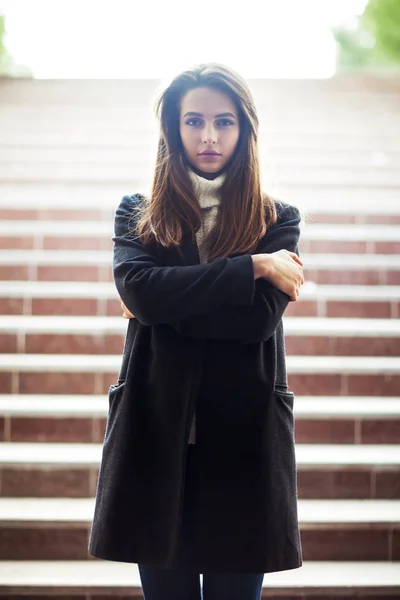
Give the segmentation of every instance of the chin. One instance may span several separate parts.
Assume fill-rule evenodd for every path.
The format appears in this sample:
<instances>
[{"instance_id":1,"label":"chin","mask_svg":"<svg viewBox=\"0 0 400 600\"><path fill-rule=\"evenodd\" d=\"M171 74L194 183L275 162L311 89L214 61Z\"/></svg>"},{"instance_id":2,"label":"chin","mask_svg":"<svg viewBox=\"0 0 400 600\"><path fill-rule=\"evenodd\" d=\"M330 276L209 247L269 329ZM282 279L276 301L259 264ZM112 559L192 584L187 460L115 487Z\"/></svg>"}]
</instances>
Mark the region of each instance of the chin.
<instances>
[{"instance_id":1,"label":"chin","mask_svg":"<svg viewBox=\"0 0 400 600\"><path fill-rule=\"evenodd\" d=\"M207 173L215 173L221 170L225 167L225 164L217 163L203 163L195 165L198 170Z\"/></svg>"}]
</instances>

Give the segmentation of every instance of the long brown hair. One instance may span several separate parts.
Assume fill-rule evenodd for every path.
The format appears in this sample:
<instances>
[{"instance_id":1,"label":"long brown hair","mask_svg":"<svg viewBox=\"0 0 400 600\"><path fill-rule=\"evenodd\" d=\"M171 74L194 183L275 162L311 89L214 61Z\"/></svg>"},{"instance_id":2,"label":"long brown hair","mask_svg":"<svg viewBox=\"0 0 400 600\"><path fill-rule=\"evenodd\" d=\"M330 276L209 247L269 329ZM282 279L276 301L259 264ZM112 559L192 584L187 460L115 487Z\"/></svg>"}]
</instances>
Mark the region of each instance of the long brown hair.
<instances>
[{"instance_id":1,"label":"long brown hair","mask_svg":"<svg viewBox=\"0 0 400 600\"><path fill-rule=\"evenodd\" d=\"M201 223L200 208L187 171L188 164L179 132L181 100L189 90L199 86L214 88L227 94L235 104L239 115L240 133L235 152L224 169L226 177L221 189L221 203L216 223L205 241L209 261L234 254L251 252L270 226L277 221L276 200L261 191L258 148L258 134L259 122L251 90L244 79L230 68L217 62L198 65L179 74L157 98L155 109L160 125L160 130L155 169L150 198L146 198L140 211L137 227L138 234L145 245L155 242L165 247L179 247L184 235L189 235L193 241Z\"/></svg>"}]
</instances>

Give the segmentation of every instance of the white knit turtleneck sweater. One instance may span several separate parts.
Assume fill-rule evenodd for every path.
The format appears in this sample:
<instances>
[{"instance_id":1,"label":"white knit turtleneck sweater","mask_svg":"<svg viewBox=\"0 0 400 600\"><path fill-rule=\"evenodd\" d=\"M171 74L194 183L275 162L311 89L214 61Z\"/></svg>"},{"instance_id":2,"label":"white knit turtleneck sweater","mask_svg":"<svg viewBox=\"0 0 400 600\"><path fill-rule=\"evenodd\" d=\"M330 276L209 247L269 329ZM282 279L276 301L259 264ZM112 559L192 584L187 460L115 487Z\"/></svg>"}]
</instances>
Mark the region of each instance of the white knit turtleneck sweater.
<instances>
[{"instance_id":1,"label":"white knit turtleneck sweater","mask_svg":"<svg viewBox=\"0 0 400 600\"><path fill-rule=\"evenodd\" d=\"M203 243L208 233L214 224L217 216L221 200L221 187L226 178L226 173L222 173L214 179L210 180L200 176L189 168L187 170L194 187L194 190L201 208L201 213L202 219L201 226L196 235L196 239L201 263L207 262L207 256L204 248ZM189 444L194 444L196 441L196 420L194 415L189 438Z\"/></svg>"}]
</instances>

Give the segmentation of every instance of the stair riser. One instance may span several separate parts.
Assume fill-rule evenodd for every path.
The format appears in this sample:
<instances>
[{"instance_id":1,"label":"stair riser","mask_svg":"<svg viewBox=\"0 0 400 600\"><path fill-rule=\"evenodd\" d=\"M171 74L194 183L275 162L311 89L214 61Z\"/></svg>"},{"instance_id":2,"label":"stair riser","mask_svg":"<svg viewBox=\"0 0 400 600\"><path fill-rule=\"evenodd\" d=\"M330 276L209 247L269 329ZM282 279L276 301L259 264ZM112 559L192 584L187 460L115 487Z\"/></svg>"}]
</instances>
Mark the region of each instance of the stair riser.
<instances>
[{"instance_id":1,"label":"stair riser","mask_svg":"<svg viewBox=\"0 0 400 600\"><path fill-rule=\"evenodd\" d=\"M113 276L111 266L78 265L78 266L51 265L47 266L25 265L0 265L0 280L21 281L86 281L94 282L98 281L105 282L113 281ZM320 284L355 285L400 285L400 270L373 269L369 270L322 270L308 269L305 264L304 275L306 281L314 282Z\"/></svg>"},{"instance_id":2,"label":"stair riser","mask_svg":"<svg viewBox=\"0 0 400 600\"><path fill-rule=\"evenodd\" d=\"M11 298L0 298L0 314L7 315L16 315L71 316L121 316L122 312L117 290L115 296L111 299L79 298L23 298L19 297ZM396 310L397 306L392 306L387 302L381 312L390 313Z\"/></svg>"},{"instance_id":3,"label":"stair riser","mask_svg":"<svg viewBox=\"0 0 400 600\"><path fill-rule=\"evenodd\" d=\"M106 422L106 417L101 418L25 417L0 417L0 441L13 442L83 443L103 443ZM396 419L322 419L296 418L296 442L301 443L338 444L397 444L400 439L400 417Z\"/></svg>"},{"instance_id":4,"label":"stair riser","mask_svg":"<svg viewBox=\"0 0 400 600\"><path fill-rule=\"evenodd\" d=\"M356 301L336 300L328 300L322 299L318 301L303 299L300 292L300 299L295 302L290 302L285 312L285 317L305 317L358 318L400 318L400 303L398 300L386 301L370 301L361 299ZM10 311L6 305L6 311L2 314L22 314L19 312L13 313L11 310L21 310L21 305L16 298L15 309L12 305ZM110 310L115 310L115 316L121 314L119 302L110 303ZM37 300L38 304L36 306L40 309L40 300ZM36 313L39 314L53 314L48 312Z\"/></svg>"},{"instance_id":5,"label":"stair riser","mask_svg":"<svg viewBox=\"0 0 400 600\"><path fill-rule=\"evenodd\" d=\"M101 221L113 224L114 212L119 200L117 198L114 206L100 210L95 208L79 209L61 209L53 208L31 209L15 209L11 208L5 209L0 209L0 220L12 220L69 221L73 220L80 221ZM309 209L308 213L312 220L308 221L317 224L343 224L400 225L400 214L378 214L316 213Z\"/></svg>"},{"instance_id":6,"label":"stair riser","mask_svg":"<svg viewBox=\"0 0 400 600\"><path fill-rule=\"evenodd\" d=\"M300 499L400 499L400 467L374 467L369 465L361 467L319 468L302 466L298 468L298 495ZM78 498L95 496L98 472L98 468L71 468L61 469L53 466L49 467L0 467L0 496L5 497L33 497Z\"/></svg>"},{"instance_id":7,"label":"stair riser","mask_svg":"<svg viewBox=\"0 0 400 600\"><path fill-rule=\"evenodd\" d=\"M148 164L139 165L125 164L108 166L98 165L66 165L55 162L51 165L33 164L19 162L11 166L0 163L0 183L4 184L18 182L26 185L31 184L36 185L40 184L53 185L62 181L69 185L92 185L103 184L107 186L122 186L127 190L135 189L140 191L149 186L154 173L148 169ZM324 191L340 190L344 187L350 187L385 190L397 189L400 185L400 179L395 170L384 170L380 172L371 173L369 165L356 169L309 167L302 165L296 165L289 168L278 168L276 172L279 178L279 183L284 192L283 197L290 197L289 188L303 191L316 186L321 187L321 197L323 197ZM273 189L276 183L276 178L274 174L266 177L265 186L269 190ZM0 145L7 143L2 135L0 139ZM132 130L131 135L136 135L136 131Z\"/></svg>"},{"instance_id":8,"label":"stair riser","mask_svg":"<svg viewBox=\"0 0 400 600\"><path fill-rule=\"evenodd\" d=\"M112 593L97 594L99 593L88 594L84 594L80 588L80 592L70 595L66 595L70 586L60 587L54 589L54 586L28 586L22 585L22 586L7 588L9 587L0 587L0 600L39 600L71 600L143 600L143 595L141 587L133 588L129 595L124 595L120 593L119 585ZM299 596L287 596L283 597L279 594L279 600L332 600L333 596L330 593L329 596L308 597L303 595ZM381 600L386 597L390 598L390 596L370 597L372 596L357 595L357 600ZM270 600L276 597L270 595L270 589L266 595L262 594L262 598L268 597ZM16 591L26 592L24 595L16 595ZM353 600L353 598L343 598L341 594L340 600ZM9 594L3 592L3 590L9 590ZM57 594L57 589L63 590ZM90 590L90 585L85 587ZM94 589L99 588L95 584ZM107 592L110 592L108 587Z\"/></svg>"},{"instance_id":9,"label":"stair riser","mask_svg":"<svg viewBox=\"0 0 400 600\"><path fill-rule=\"evenodd\" d=\"M0 220L49 221L104 221L109 223L113 223L115 207L106 208L102 210L94 208L76 209L55 208L57 207L36 209L26 208L12 209L14 208L0 209ZM395 224L391 217L388 216L387 224ZM400 224L400 215L398 215L399 221ZM395 214L393 218L398 218ZM119 203L116 200L116 205Z\"/></svg>"},{"instance_id":10,"label":"stair riser","mask_svg":"<svg viewBox=\"0 0 400 600\"><path fill-rule=\"evenodd\" d=\"M15 372L0 372L0 389L2 393L37 394L41 393L62 394L108 394L109 386L117 381L117 373L74 372L71 376L71 372ZM296 395L327 395L398 396L400 387L400 374L386 375L382 374L351 374L347 375L333 374L297 374L289 372L289 385L292 390L296 390Z\"/></svg>"},{"instance_id":11,"label":"stair riser","mask_svg":"<svg viewBox=\"0 0 400 600\"><path fill-rule=\"evenodd\" d=\"M351 586L352 595L343 595L344 591L340 588L337 592L334 590L325 591L324 587L312 586L316 590L311 595L303 594L303 588L293 590L293 589L280 586L275 590L268 581L268 575L265 578L265 586L262 591L261 598L267 598L270 600L356 600L384 600L385 598L396 600L400 597L400 589L384 587L378 595L371 595L368 589ZM47 600L116 600L130 600L134 599L143 600L143 594L140 586L132 590L129 595L121 595L118 586L112 594L99 594L71 595L67 596L63 594L58 595L54 592L54 588L48 588L40 586L40 595ZM25 585L17 589L25 592L29 595L15 595L13 587L11 595L2 595L0 587L0 600L37 600L37 595L32 588L25 590Z\"/></svg>"},{"instance_id":12,"label":"stair riser","mask_svg":"<svg viewBox=\"0 0 400 600\"><path fill-rule=\"evenodd\" d=\"M396 254L400 254L400 242L380 241L344 241L339 240L331 241L308 240L303 238L300 243L300 253L321 254Z\"/></svg>"},{"instance_id":13,"label":"stair riser","mask_svg":"<svg viewBox=\"0 0 400 600\"><path fill-rule=\"evenodd\" d=\"M61 586L52 586L40 585L28 586L24 585L7 587L9 586L0 587L0 600L41 600L143 600L143 595L141 587L139 584L136 588L132 587L131 591L127 590L128 586L124 586L123 591L119 585L111 592L112 586L105 586L105 593L99 592L99 587L95 583L92 587L90 585L80 587L76 593L74 588L72 593L67 595L70 590L71 585ZM288 596L282 597L279 592L279 600L334 600L332 595L314 597L298 596ZM357 596L357 600L380 600L387 597L393 600L393 596L385 596L375 597L361 595ZM271 590L268 590L267 595L262 594L262 598L267 597L272 600L276 597L271 595ZM340 594L340 600L353 600L353 598L344 598ZM85 590L93 589L93 593L85 593Z\"/></svg>"},{"instance_id":14,"label":"stair riser","mask_svg":"<svg viewBox=\"0 0 400 600\"><path fill-rule=\"evenodd\" d=\"M123 350L125 334L96 335L84 334L38 334L0 334L0 352L5 353L44 354L84 354L88 355L99 354L121 354ZM289 355L303 355L362 356L390 356L395 357L400 355L400 337L356 337L310 336L306 335L298 336L286 335L286 350ZM120 325L124 325L122 316Z\"/></svg>"},{"instance_id":15,"label":"stair riser","mask_svg":"<svg viewBox=\"0 0 400 600\"><path fill-rule=\"evenodd\" d=\"M101 210L95 209L59 209L55 208L31 209L0 209L0 220L14 220L69 221L73 220L80 221L101 221L113 224L114 211L118 203L118 199L116 199L115 206ZM400 225L400 214L386 215L373 214L319 213L315 213L309 209L309 215L313 219L309 222L321 224L327 223L332 224L357 224L396 225Z\"/></svg>"},{"instance_id":16,"label":"stair riser","mask_svg":"<svg viewBox=\"0 0 400 600\"><path fill-rule=\"evenodd\" d=\"M106 237L85 237L15 236L0 237L0 249L12 249L27 250L31 249L56 250L112 250L113 244L111 234ZM300 253L325 254L399 254L400 252L400 242L392 241L328 241L307 240L305 236L301 240L300 249Z\"/></svg>"},{"instance_id":17,"label":"stair riser","mask_svg":"<svg viewBox=\"0 0 400 600\"><path fill-rule=\"evenodd\" d=\"M391 526L366 524L355 526L339 524L333 527L321 525L301 528L302 547L304 560L358 560L395 561L400 560L400 530ZM89 525L76 526L38 525L21 525L17 527L0 526L0 560L82 560L89 558L87 550L89 531Z\"/></svg>"},{"instance_id":18,"label":"stair riser","mask_svg":"<svg viewBox=\"0 0 400 600\"><path fill-rule=\"evenodd\" d=\"M113 280L112 271L111 266L103 266L86 265L75 266L51 265L47 266L25 265L0 265L0 280L21 281L59 281L108 282ZM110 265L112 259L110 254Z\"/></svg>"},{"instance_id":19,"label":"stair riser","mask_svg":"<svg viewBox=\"0 0 400 600\"><path fill-rule=\"evenodd\" d=\"M335 270L320 270L308 269L305 264L304 273L305 280L309 282L314 282L318 284L331 285L400 285L400 271L386 271L385 269L369 270L349 270L345 271Z\"/></svg>"},{"instance_id":20,"label":"stair riser","mask_svg":"<svg viewBox=\"0 0 400 600\"><path fill-rule=\"evenodd\" d=\"M287 355L308 355L357 356L391 356L395 357L400 355L400 338L368 337L349 337L317 336L293 336L287 335L285 341Z\"/></svg>"},{"instance_id":21,"label":"stair riser","mask_svg":"<svg viewBox=\"0 0 400 600\"><path fill-rule=\"evenodd\" d=\"M60 250L111 250L113 246L110 236L102 238L100 237L47 237L37 236L33 237L21 236L10 236L6 237L0 237L0 249L5 250L10 249L22 249L49 250L53 249Z\"/></svg>"},{"instance_id":22,"label":"stair riser","mask_svg":"<svg viewBox=\"0 0 400 600\"><path fill-rule=\"evenodd\" d=\"M54 316L59 315L86 316L121 316L122 312L117 292L115 289L115 297L108 299L82 298L23 298L19 297L7 298L0 298L0 314L7 315L35 315ZM400 304L399 300L385 301L375 301L359 300L355 301L329 300L322 299L317 301L300 298L297 302L290 302L285 312L285 316L314 317L382 318L400 318Z\"/></svg>"}]
</instances>

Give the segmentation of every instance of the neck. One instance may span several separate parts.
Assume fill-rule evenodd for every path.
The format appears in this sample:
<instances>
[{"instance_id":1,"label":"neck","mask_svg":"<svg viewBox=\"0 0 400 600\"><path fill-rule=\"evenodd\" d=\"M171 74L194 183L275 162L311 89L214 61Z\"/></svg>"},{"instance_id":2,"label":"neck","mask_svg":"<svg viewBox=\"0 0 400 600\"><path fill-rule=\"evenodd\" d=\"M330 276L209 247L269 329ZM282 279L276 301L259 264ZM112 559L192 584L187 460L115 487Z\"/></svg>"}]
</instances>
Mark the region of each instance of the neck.
<instances>
[{"instance_id":1,"label":"neck","mask_svg":"<svg viewBox=\"0 0 400 600\"><path fill-rule=\"evenodd\" d=\"M224 171L224 168L219 171L215 173L207 173L202 171L191 165L188 167L195 173L199 176L209 180L213 180L220 176Z\"/></svg>"}]
</instances>

